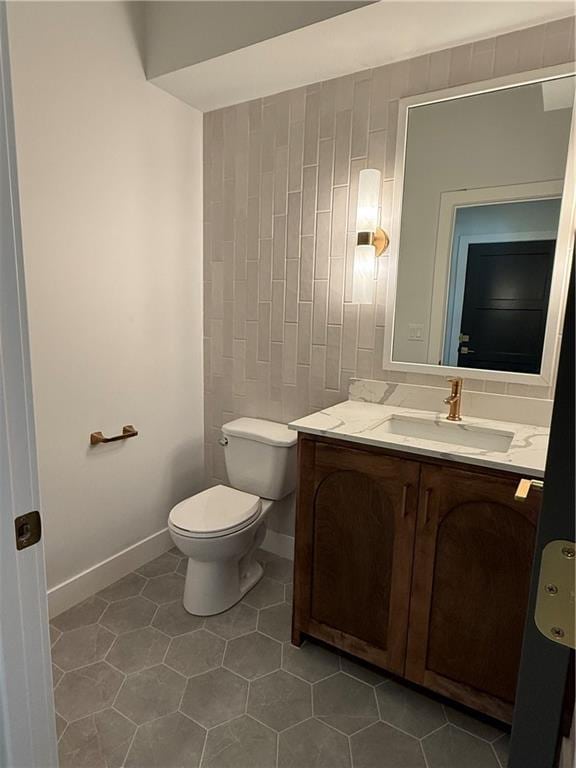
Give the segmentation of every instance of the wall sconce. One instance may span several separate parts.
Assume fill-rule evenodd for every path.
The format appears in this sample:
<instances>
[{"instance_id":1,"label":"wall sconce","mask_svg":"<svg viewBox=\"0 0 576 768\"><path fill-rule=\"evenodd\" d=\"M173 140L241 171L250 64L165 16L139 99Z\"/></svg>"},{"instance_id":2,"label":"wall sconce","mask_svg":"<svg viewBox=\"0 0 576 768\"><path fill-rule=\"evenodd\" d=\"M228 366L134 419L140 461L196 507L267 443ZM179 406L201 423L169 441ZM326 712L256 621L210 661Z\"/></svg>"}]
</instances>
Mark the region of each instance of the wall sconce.
<instances>
[{"instance_id":1,"label":"wall sconce","mask_svg":"<svg viewBox=\"0 0 576 768\"><path fill-rule=\"evenodd\" d=\"M386 232L379 226L380 208L381 172L375 169L365 169L360 172L359 177L356 231L357 229L357 244L355 248L353 274L353 291L352 302L360 304L371 304L374 300L374 283L376 275L376 257L382 254L389 245L389 238Z\"/></svg>"}]
</instances>

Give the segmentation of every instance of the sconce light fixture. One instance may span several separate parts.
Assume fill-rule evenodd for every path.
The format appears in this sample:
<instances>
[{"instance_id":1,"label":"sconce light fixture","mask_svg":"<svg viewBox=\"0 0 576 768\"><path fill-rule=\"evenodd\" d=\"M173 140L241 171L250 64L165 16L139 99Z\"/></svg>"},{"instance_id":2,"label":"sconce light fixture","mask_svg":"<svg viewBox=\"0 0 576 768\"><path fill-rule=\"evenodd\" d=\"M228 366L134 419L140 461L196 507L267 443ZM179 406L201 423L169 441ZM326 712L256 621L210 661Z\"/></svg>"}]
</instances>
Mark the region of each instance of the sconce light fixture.
<instances>
[{"instance_id":1,"label":"sconce light fixture","mask_svg":"<svg viewBox=\"0 0 576 768\"><path fill-rule=\"evenodd\" d=\"M374 283L376 275L376 257L382 254L389 245L389 238L385 231L379 226L380 216L380 204L381 172L375 169L365 169L360 172L359 179L356 229L357 233L357 244L355 248L353 274L353 291L352 302L360 304L371 304L374 300Z\"/></svg>"}]
</instances>

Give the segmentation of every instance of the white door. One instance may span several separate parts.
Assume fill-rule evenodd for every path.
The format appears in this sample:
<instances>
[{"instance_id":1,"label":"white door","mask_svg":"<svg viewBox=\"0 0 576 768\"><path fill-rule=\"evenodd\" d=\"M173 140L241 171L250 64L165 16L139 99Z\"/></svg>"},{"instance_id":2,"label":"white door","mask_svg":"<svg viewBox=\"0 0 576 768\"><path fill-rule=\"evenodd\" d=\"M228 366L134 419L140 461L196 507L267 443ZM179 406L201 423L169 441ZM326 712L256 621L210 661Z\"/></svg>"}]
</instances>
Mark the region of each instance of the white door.
<instances>
[{"instance_id":1,"label":"white door","mask_svg":"<svg viewBox=\"0 0 576 768\"><path fill-rule=\"evenodd\" d=\"M14 518L39 508L26 310L19 213L6 15L5 3L0 1L0 767L5 768L54 768L58 765L52 691L43 541L17 551Z\"/></svg>"}]
</instances>

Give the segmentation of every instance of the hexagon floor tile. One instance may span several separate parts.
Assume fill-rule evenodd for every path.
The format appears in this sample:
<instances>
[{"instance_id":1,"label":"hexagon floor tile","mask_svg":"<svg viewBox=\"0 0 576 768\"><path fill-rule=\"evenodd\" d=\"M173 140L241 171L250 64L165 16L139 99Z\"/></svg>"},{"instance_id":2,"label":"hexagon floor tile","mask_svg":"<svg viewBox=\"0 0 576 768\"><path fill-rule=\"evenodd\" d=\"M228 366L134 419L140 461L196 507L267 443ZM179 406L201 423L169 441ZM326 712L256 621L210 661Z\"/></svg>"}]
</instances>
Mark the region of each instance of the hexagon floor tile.
<instances>
[{"instance_id":1,"label":"hexagon floor tile","mask_svg":"<svg viewBox=\"0 0 576 768\"><path fill-rule=\"evenodd\" d=\"M290 645L292 562L261 550L258 556L265 567L265 577L235 606L218 616L198 617L188 614L182 604L186 559L173 549L50 621L57 728L61 767L102 766L113 768L304 768L456 768L499 768L506 760L508 737L500 727L468 712L441 704L435 697L390 680L383 672L307 640L300 648Z\"/></svg>"}]
</instances>

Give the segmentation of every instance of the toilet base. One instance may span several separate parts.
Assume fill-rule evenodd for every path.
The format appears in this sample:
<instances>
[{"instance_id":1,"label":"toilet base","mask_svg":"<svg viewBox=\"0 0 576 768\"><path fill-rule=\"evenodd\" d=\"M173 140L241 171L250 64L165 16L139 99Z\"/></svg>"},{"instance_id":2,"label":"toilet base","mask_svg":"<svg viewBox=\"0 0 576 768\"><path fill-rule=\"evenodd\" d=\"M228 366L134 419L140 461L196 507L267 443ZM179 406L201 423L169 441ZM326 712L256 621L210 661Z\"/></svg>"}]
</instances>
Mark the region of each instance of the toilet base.
<instances>
[{"instance_id":1,"label":"toilet base","mask_svg":"<svg viewBox=\"0 0 576 768\"><path fill-rule=\"evenodd\" d=\"M183 604L187 612L199 616L209 616L225 612L238 602L259 582L263 575L263 567L258 561L252 560L248 571L242 575L238 562L234 561L228 563L216 562L201 562L189 559L187 567Z\"/></svg>"}]
</instances>

